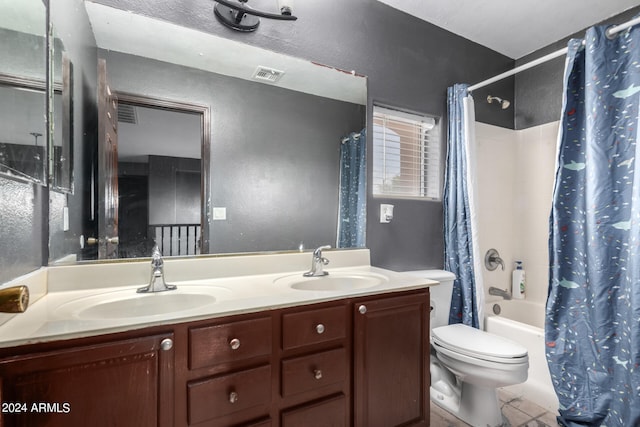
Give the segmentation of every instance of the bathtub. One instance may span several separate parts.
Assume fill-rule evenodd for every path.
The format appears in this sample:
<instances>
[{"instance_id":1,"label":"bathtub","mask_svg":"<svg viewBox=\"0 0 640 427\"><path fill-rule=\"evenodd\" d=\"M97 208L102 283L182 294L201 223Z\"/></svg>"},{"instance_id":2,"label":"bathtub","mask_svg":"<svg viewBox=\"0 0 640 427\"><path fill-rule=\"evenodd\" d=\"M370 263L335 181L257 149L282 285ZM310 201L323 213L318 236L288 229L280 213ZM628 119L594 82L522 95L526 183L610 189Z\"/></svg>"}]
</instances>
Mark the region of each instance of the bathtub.
<instances>
[{"instance_id":1,"label":"bathtub","mask_svg":"<svg viewBox=\"0 0 640 427\"><path fill-rule=\"evenodd\" d=\"M544 305L524 300L497 301L487 302L485 309L485 330L489 332L517 342L527 348L529 356L529 365L528 380L524 383L503 388L516 395L521 396L537 404L555 414L558 410L558 400L553 388L545 356L544 331L544 321L545 309ZM494 305L499 306L500 314L494 314Z\"/></svg>"}]
</instances>

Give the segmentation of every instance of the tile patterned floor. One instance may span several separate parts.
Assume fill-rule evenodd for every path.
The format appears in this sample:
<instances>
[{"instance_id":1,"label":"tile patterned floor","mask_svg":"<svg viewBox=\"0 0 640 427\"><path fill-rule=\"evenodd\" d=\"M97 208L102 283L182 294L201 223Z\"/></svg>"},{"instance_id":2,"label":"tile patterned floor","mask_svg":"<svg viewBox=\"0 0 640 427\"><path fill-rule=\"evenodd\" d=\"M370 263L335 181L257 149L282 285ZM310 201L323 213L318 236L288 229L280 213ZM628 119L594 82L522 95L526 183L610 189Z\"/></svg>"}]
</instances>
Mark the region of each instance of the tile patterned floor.
<instances>
[{"instance_id":1,"label":"tile patterned floor","mask_svg":"<svg viewBox=\"0 0 640 427\"><path fill-rule=\"evenodd\" d=\"M557 427L556 415L533 403L510 393L504 390L499 390L499 396L503 414L509 422L511 427ZM431 403L431 427L467 427L470 425L463 422L447 412L432 402Z\"/></svg>"}]
</instances>

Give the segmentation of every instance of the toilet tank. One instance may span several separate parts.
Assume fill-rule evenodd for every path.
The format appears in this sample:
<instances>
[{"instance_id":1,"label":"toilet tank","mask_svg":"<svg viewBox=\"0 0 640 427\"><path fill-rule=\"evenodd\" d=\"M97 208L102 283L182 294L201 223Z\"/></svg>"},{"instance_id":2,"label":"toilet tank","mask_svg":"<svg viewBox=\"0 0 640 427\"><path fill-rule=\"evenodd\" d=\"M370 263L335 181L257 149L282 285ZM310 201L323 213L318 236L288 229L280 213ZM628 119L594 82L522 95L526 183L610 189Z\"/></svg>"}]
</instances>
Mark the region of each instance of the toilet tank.
<instances>
[{"instance_id":1,"label":"toilet tank","mask_svg":"<svg viewBox=\"0 0 640 427\"><path fill-rule=\"evenodd\" d=\"M453 286L455 275L449 271L441 270L419 270L415 271L407 271L406 273L423 278L440 282L439 285L430 287L430 303L431 307L430 322L430 328L448 325Z\"/></svg>"}]
</instances>

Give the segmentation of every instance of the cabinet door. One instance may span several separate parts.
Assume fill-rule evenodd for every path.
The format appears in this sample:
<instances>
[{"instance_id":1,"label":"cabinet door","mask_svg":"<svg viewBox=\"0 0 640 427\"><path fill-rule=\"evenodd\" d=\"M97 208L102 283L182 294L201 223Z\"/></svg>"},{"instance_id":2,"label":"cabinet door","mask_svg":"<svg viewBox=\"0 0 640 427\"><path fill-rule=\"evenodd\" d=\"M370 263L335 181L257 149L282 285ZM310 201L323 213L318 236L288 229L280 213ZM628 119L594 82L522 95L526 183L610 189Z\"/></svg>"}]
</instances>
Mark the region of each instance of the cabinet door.
<instances>
[{"instance_id":1,"label":"cabinet door","mask_svg":"<svg viewBox=\"0 0 640 427\"><path fill-rule=\"evenodd\" d=\"M427 291L401 296L357 300L354 306L354 380L355 425L365 427L385 427L405 425L429 425L429 336L428 313L429 297Z\"/></svg>"},{"instance_id":2,"label":"cabinet door","mask_svg":"<svg viewBox=\"0 0 640 427\"><path fill-rule=\"evenodd\" d=\"M0 426L66 426L172 426L174 414L173 378L174 352L165 339L173 339L173 334L163 334L82 347L77 347L27 355L0 362L1 399L2 409Z\"/></svg>"}]
</instances>

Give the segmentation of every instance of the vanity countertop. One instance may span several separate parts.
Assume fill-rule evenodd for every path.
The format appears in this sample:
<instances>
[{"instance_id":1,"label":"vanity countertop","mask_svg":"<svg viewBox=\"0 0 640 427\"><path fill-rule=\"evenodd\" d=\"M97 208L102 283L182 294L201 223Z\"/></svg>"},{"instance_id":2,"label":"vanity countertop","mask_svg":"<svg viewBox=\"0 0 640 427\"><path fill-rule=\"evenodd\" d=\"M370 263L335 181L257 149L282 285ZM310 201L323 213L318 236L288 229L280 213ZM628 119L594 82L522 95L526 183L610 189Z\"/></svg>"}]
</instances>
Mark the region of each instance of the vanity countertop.
<instances>
[{"instance_id":1,"label":"vanity countertop","mask_svg":"<svg viewBox=\"0 0 640 427\"><path fill-rule=\"evenodd\" d=\"M76 338L137 329L149 326L177 323L355 297L424 288L439 283L411 275L370 266L368 249L324 252L330 263L325 269L330 274L324 278L305 279L302 274L309 269L311 253L294 253L175 259L165 259L165 274L167 282L177 284L178 290L151 294L137 294L136 289L147 285L150 270L149 261L112 262L52 267L46 269L46 292L23 313L15 315L0 326L0 348L40 342ZM343 286L348 282L357 282L359 286ZM162 308L153 307L172 307L169 312ZM20 281L14 281L8 285L15 286ZM321 289L327 283L331 289ZM299 285L311 289L296 289Z\"/></svg>"}]
</instances>

